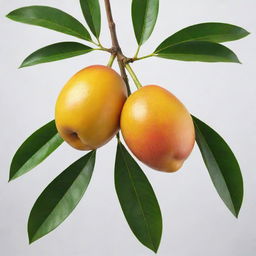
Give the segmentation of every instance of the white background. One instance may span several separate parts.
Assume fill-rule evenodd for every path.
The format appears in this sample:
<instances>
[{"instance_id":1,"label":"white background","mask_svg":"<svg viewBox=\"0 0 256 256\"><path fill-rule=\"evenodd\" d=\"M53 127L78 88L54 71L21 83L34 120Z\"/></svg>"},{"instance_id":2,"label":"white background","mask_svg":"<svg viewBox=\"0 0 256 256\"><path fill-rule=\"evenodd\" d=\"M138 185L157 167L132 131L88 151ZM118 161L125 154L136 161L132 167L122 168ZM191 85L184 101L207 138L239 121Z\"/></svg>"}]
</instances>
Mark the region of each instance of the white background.
<instances>
[{"instance_id":1,"label":"white background","mask_svg":"<svg viewBox=\"0 0 256 256\"><path fill-rule=\"evenodd\" d=\"M159 18L154 32L143 48L141 54L150 54L160 42L171 34L184 27L201 22L216 21L239 25L250 31L251 35L244 39L226 44L236 52L243 64L227 64L189 63L160 59L148 59L133 65L140 79L143 84L157 84L167 88L183 101L189 110L220 133L230 145L239 160L244 178L245 196L239 219L235 219L226 208L214 189L196 146L183 168L177 173L167 174L154 171L147 167L143 167L154 188L162 210L164 226L162 239L158 256L198 256L202 255L213 256L219 255L232 256L254 256L256 251L256 232L255 227L256 205L256 177L255 173L256 137L255 133L256 119L255 109L256 105L255 67L256 53L255 43L256 25L255 11L256 5L255 0L181 0L177 1L161 0ZM66 145L62 146L37 168L20 178L8 184L8 175L11 159L17 148L32 132L53 118L55 100L61 88L72 75L84 67L93 64L107 64L108 56L104 53L94 53L57 62L21 69L17 69L22 60L32 52L42 47L55 42L76 40L70 36L38 27L13 22L4 17L11 10L28 5L40 4L53 6L68 12L83 22L83 17L79 7L79 1L36 0L0 0L0 27L1 75L0 112L1 128L0 139L1 143L0 152L1 159L0 180L0 255L7 256L102 256L149 256L154 254L138 242L131 232L125 220L115 193L113 179L113 169L116 143L114 139L98 151L96 167L91 183L83 199L66 221L53 232L29 246L26 231L27 218L34 202L44 188L64 169L83 154ZM112 0L113 14L117 24L117 32L126 55L133 56L136 46L130 16L130 0ZM105 14L103 14L102 41L106 46L110 46Z\"/></svg>"}]
</instances>

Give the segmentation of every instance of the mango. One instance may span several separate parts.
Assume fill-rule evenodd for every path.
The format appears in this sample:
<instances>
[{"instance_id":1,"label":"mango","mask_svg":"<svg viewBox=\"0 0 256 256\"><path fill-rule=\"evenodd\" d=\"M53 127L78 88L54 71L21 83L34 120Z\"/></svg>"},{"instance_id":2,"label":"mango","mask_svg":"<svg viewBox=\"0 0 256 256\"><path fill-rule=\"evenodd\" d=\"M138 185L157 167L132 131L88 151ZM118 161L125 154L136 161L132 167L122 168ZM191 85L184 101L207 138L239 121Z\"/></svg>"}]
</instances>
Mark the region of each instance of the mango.
<instances>
[{"instance_id":1,"label":"mango","mask_svg":"<svg viewBox=\"0 0 256 256\"><path fill-rule=\"evenodd\" d=\"M180 169L186 159L192 151L195 141L195 134L193 122L190 114L182 103L169 91L157 85L148 85L141 88L129 96L124 105L121 115L121 131L124 139L129 148L136 157L145 164L154 169L165 172L174 172Z\"/></svg>"},{"instance_id":2,"label":"mango","mask_svg":"<svg viewBox=\"0 0 256 256\"><path fill-rule=\"evenodd\" d=\"M93 65L83 69L74 75L66 84L61 91L58 97L55 108L55 119L57 128L59 133L64 140L73 147L80 150L92 150L100 147L105 144L118 132L120 125L120 116L123 105L127 97L127 92L125 83L119 74L109 67L100 65Z\"/></svg>"}]
</instances>

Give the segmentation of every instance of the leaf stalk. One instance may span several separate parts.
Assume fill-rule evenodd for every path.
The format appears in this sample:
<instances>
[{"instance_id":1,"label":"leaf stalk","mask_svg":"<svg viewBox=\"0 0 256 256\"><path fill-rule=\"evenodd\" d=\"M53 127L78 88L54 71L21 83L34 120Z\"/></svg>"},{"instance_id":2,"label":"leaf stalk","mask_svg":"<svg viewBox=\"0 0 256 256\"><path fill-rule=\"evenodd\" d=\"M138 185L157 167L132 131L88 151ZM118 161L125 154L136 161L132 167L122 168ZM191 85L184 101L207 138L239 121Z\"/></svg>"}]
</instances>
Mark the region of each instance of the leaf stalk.
<instances>
[{"instance_id":1,"label":"leaf stalk","mask_svg":"<svg viewBox=\"0 0 256 256\"><path fill-rule=\"evenodd\" d=\"M153 53L151 54L140 57L135 57L134 56L133 61L136 61L148 58L155 56L157 55Z\"/></svg>"},{"instance_id":2,"label":"leaf stalk","mask_svg":"<svg viewBox=\"0 0 256 256\"><path fill-rule=\"evenodd\" d=\"M137 59L140 49L141 46L139 45L133 58L133 59Z\"/></svg>"}]
</instances>

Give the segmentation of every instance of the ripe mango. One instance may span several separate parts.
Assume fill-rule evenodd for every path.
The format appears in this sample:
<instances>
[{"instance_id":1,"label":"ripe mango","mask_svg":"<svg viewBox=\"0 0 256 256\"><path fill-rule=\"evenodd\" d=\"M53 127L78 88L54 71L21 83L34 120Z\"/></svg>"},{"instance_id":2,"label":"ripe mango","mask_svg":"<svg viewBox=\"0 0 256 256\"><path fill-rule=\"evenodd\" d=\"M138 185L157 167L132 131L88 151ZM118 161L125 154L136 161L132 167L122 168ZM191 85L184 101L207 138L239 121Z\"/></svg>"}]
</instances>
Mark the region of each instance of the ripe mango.
<instances>
[{"instance_id":1,"label":"ripe mango","mask_svg":"<svg viewBox=\"0 0 256 256\"><path fill-rule=\"evenodd\" d=\"M128 97L127 101L125 103L121 115L121 131L124 139L129 148L138 159L152 168L160 171L169 172L177 171L183 164L184 160L188 157L192 150L195 142L195 134L193 122L190 114L182 103L171 93L167 90L157 85L148 85L141 88Z\"/></svg>"},{"instance_id":2,"label":"ripe mango","mask_svg":"<svg viewBox=\"0 0 256 256\"><path fill-rule=\"evenodd\" d=\"M73 147L80 150L92 150L102 146L110 140L118 131L121 111L124 103L127 97L127 92L125 83L119 74L109 67L100 65L93 65L83 69L74 75L63 88L60 93L57 100L55 110L55 120L58 131L62 138Z\"/></svg>"}]
</instances>

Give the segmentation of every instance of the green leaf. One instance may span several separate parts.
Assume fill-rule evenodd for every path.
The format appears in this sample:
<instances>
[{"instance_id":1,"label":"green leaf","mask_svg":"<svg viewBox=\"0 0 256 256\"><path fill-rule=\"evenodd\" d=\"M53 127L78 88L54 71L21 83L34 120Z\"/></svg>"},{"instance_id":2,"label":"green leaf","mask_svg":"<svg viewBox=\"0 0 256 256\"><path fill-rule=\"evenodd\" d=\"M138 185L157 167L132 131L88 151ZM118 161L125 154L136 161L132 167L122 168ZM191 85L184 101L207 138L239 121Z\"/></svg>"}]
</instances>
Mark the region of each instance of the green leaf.
<instances>
[{"instance_id":1,"label":"green leaf","mask_svg":"<svg viewBox=\"0 0 256 256\"><path fill-rule=\"evenodd\" d=\"M142 45L150 36L153 31L157 19L159 7L159 0L133 0L132 3L132 18L134 30L138 45Z\"/></svg>"},{"instance_id":2,"label":"green leaf","mask_svg":"<svg viewBox=\"0 0 256 256\"><path fill-rule=\"evenodd\" d=\"M55 121L53 120L42 127L32 134L19 148L13 157L10 169L10 173L9 180L12 180L26 173L35 167L39 164L45 159L56 149L62 144L63 140L58 133L55 125Z\"/></svg>"},{"instance_id":3,"label":"green leaf","mask_svg":"<svg viewBox=\"0 0 256 256\"><path fill-rule=\"evenodd\" d=\"M236 55L228 48L220 44L212 42L200 41L189 41L179 44L173 45L158 52L158 53L154 55L163 58L178 60L187 61L213 62L229 62L240 63Z\"/></svg>"},{"instance_id":4,"label":"green leaf","mask_svg":"<svg viewBox=\"0 0 256 256\"><path fill-rule=\"evenodd\" d=\"M75 56L82 55L89 52L93 50L91 47L75 42L61 42L44 47L34 52L25 59L22 63L20 67L26 67L38 64L60 60L73 57Z\"/></svg>"},{"instance_id":5,"label":"green leaf","mask_svg":"<svg viewBox=\"0 0 256 256\"><path fill-rule=\"evenodd\" d=\"M87 188L91 178L94 167L96 151L92 151L75 162L66 169L49 184L36 201L31 211L28 222L28 228L29 242L31 243L37 240L52 231L66 219L74 209L81 199Z\"/></svg>"},{"instance_id":6,"label":"green leaf","mask_svg":"<svg viewBox=\"0 0 256 256\"><path fill-rule=\"evenodd\" d=\"M202 155L203 159L208 170L213 183L219 195L233 215L237 217L239 213L242 204L243 196L243 181L242 176L239 165L233 153L230 148L221 136L217 133L210 127L200 120L193 116L196 134L196 140Z\"/></svg>"},{"instance_id":7,"label":"green leaf","mask_svg":"<svg viewBox=\"0 0 256 256\"><path fill-rule=\"evenodd\" d=\"M99 38L101 26L101 15L99 1L97 0L80 0L80 3L83 14L88 25L91 31L95 36L97 38Z\"/></svg>"},{"instance_id":8,"label":"green leaf","mask_svg":"<svg viewBox=\"0 0 256 256\"><path fill-rule=\"evenodd\" d=\"M216 23L212 22L210 23L203 23L190 26L183 29L177 32L169 37L165 40L156 48L155 53L156 53L172 45L188 41L192 41L196 40L203 41L209 41L219 43L236 40L240 39L248 35L249 32L242 28L234 25L222 23Z\"/></svg>"},{"instance_id":9,"label":"green leaf","mask_svg":"<svg viewBox=\"0 0 256 256\"><path fill-rule=\"evenodd\" d=\"M83 25L76 19L70 15L58 9L46 6L29 6L27 7L20 8L8 13L7 17L15 21L38 26L44 27L50 29L70 35L89 41L91 41L91 36Z\"/></svg>"},{"instance_id":10,"label":"green leaf","mask_svg":"<svg viewBox=\"0 0 256 256\"><path fill-rule=\"evenodd\" d=\"M147 178L139 166L120 142L118 142L115 166L115 184L116 190L123 212L130 227L134 234L141 243L155 252L157 252L160 243L162 231L162 220L160 208L153 190Z\"/></svg>"}]
</instances>

